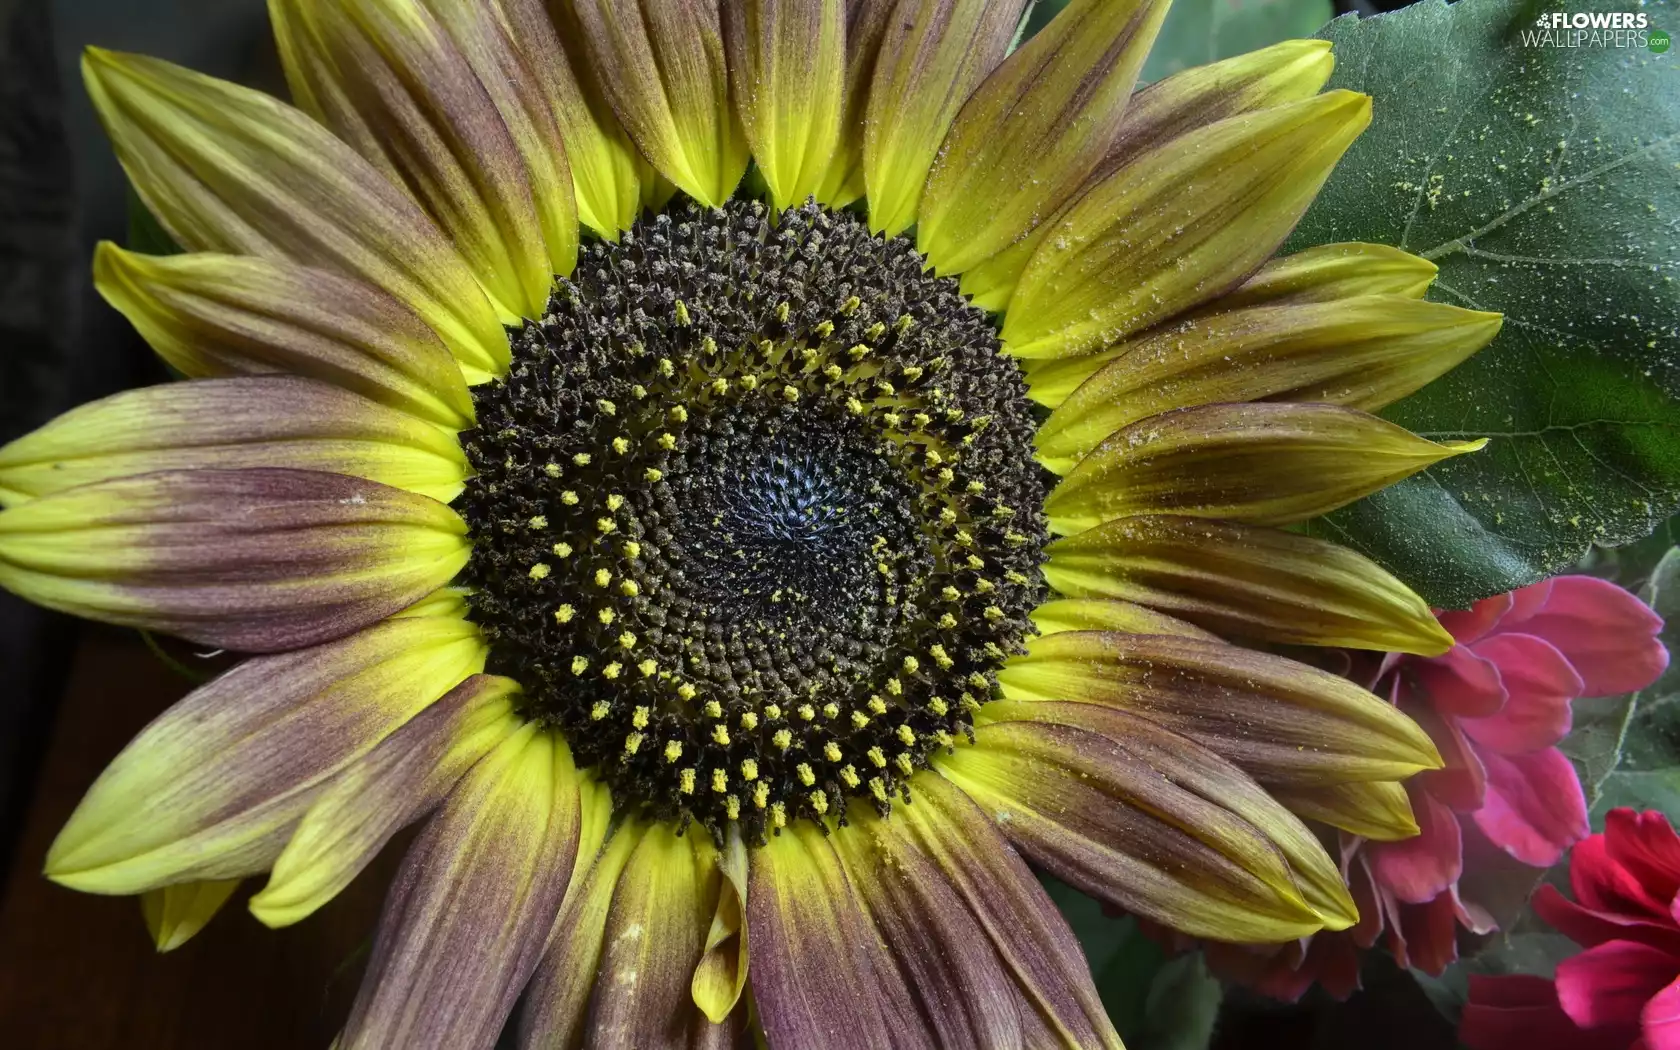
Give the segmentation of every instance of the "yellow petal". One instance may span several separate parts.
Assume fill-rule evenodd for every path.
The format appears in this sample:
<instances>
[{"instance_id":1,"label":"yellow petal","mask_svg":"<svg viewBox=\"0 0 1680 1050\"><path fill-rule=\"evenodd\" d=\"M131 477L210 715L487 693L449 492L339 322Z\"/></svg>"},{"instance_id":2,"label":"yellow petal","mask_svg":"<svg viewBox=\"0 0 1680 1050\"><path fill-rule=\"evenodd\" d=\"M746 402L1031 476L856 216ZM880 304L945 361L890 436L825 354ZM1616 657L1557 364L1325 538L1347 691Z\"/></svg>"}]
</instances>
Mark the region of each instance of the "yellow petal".
<instances>
[{"instance_id":1,"label":"yellow petal","mask_svg":"<svg viewBox=\"0 0 1680 1050\"><path fill-rule=\"evenodd\" d=\"M839 142L845 71L845 6L842 0L742 0L724 5L725 31L734 96L748 142L777 210L800 204L817 191Z\"/></svg>"},{"instance_id":2,"label":"yellow petal","mask_svg":"<svg viewBox=\"0 0 1680 1050\"><path fill-rule=\"evenodd\" d=\"M363 282L327 271L253 257L203 253L155 257L130 253L108 242L101 242L94 255L94 286L111 305L121 311L164 360L189 378L283 372L322 380L458 431L471 424L474 411L463 373L437 335L414 312L388 294Z\"/></svg>"},{"instance_id":3,"label":"yellow petal","mask_svg":"<svg viewBox=\"0 0 1680 1050\"><path fill-rule=\"evenodd\" d=\"M1090 352L1170 316L1199 305L1236 286L1272 255L1294 226L1346 149L1370 121L1370 98L1352 92L1333 91L1312 99L1238 116L1190 132L1136 158L1093 187L1050 227L1022 274L1009 305L1002 332L1006 350L1021 358L1062 358Z\"/></svg>"},{"instance_id":4,"label":"yellow petal","mask_svg":"<svg viewBox=\"0 0 1680 1050\"><path fill-rule=\"evenodd\" d=\"M315 470L361 477L447 502L459 494L470 469L452 432L315 380L277 375L175 383L124 392L73 410L0 449L0 505L9 505L75 486L159 470L270 467Z\"/></svg>"},{"instance_id":5,"label":"yellow petal","mask_svg":"<svg viewBox=\"0 0 1680 1050\"><path fill-rule=\"evenodd\" d=\"M46 874L55 881L89 893L132 893L183 881L237 878L263 871L273 863L297 821L331 779L483 664L484 648L475 628L461 619L409 618L383 623L340 641L247 661L184 698L145 730L104 770L47 852Z\"/></svg>"},{"instance_id":6,"label":"yellow petal","mask_svg":"<svg viewBox=\"0 0 1680 1050\"><path fill-rule=\"evenodd\" d=\"M748 931L746 927L746 901L749 857L737 828L732 825L723 850L714 855L720 878L716 880L716 902L700 962L695 968L691 983L692 1000L713 1024L722 1024L736 1008L746 984L748 972Z\"/></svg>"},{"instance_id":7,"label":"yellow petal","mask_svg":"<svg viewBox=\"0 0 1680 1050\"><path fill-rule=\"evenodd\" d=\"M1077 597L1053 599L1038 606L1030 616L1039 633L1048 635L1064 631L1107 630L1138 634L1169 635L1218 641L1217 636L1190 623L1131 602L1102 598ZM1078 593L1077 588L1057 588L1063 593Z\"/></svg>"},{"instance_id":8,"label":"yellow petal","mask_svg":"<svg viewBox=\"0 0 1680 1050\"><path fill-rule=\"evenodd\" d=\"M434 330L465 367L487 376L505 367L510 349L497 315L460 254L413 200L316 121L264 94L201 75L156 59L89 49L82 63L87 89L137 193L174 240L188 250L247 255L331 270L381 288L408 306Z\"/></svg>"},{"instance_id":9,"label":"yellow petal","mask_svg":"<svg viewBox=\"0 0 1680 1050\"><path fill-rule=\"evenodd\" d=\"M1024 0L901 0L886 26L869 92L864 127L863 168L868 200L870 230L896 236L916 222L918 202L938 149L967 97L1005 56L1025 5Z\"/></svg>"},{"instance_id":10,"label":"yellow petal","mask_svg":"<svg viewBox=\"0 0 1680 1050\"><path fill-rule=\"evenodd\" d=\"M513 712L511 699L518 685L509 679L475 674L425 709L334 778L310 806L274 864L267 886L249 901L250 911L264 924L278 929L306 918L339 893L402 827L438 806L468 769L524 724Z\"/></svg>"},{"instance_id":11,"label":"yellow petal","mask_svg":"<svg viewBox=\"0 0 1680 1050\"><path fill-rule=\"evenodd\" d=\"M1134 82L1169 6L1168 0L1074 0L1043 29L990 74L963 106L929 174L918 213L917 246L941 274L960 273L1023 238L1073 196L1106 155L1116 135Z\"/></svg>"},{"instance_id":12,"label":"yellow petal","mask_svg":"<svg viewBox=\"0 0 1680 1050\"><path fill-rule=\"evenodd\" d=\"M669 0L648 4L610 0L570 0L601 88L626 131L657 171L704 206L719 207L733 192L748 164L749 150L731 96L718 7L708 0Z\"/></svg>"},{"instance_id":13,"label":"yellow petal","mask_svg":"<svg viewBox=\"0 0 1680 1050\"><path fill-rule=\"evenodd\" d=\"M1300 816L1375 841L1399 841L1419 834L1419 827L1404 785L1395 781L1372 781L1368 782L1277 789L1273 792L1283 804Z\"/></svg>"},{"instance_id":14,"label":"yellow petal","mask_svg":"<svg viewBox=\"0 0 1680 1050\"><path fill-rule=\"evenodd\" d=\"M167 953L183 945L207 925L240 885L240 878L179 883L144 892L141 898L143 919L159 953Z\"/></svg>"},{"instance_id":15,"label":"yellow petal","mask_svg":"<svg viewBox=\"0 0 1680 1050\"><path fill-rule=\"evenodd\" d=\"M1222 61L1182 71L1138 91L1127 104L1119 128L1102 163L1085 185L1093 185L1145 152L1204 125L1236 115L1313 97L1324 85L1333 67L1329 41L1292 40ZM1053 227L1072 204L1070 200L1021 240L964 273L961 287L981 308L1001 312L1007 306L1019 277L1046 232Z\"/></svg>"},{"instance_id":16,"label":"yellow petal","mask_svg":"<svg viewBox=\"0 0 1680 1050\"><path fill-rule=\"evenodd\" d=\"M832 210L843 208L864 196L863 147L868 99L882 39L896 0L847 0L847 21L845 31L845 77L842 91L840 129L837 144L816 194L817 200Z\"/></svg>"},{"instance_id":17,"label":"yellow petal","mask_svg":"<svg viewBox=\"0 0 1680 1050\"><path fill-rule=\"evenodd\" d=\"M1125 517L1049 544L1045 577L1059 593L1086 598L1107 598L1139 603L1224 633L1280 643L1335 646L1439 655L1454 643L1420 596L1369 559L1332 543L1279 530L1182 517Z\"/></svg>"},{"instance_id":18,"label":"yellow petal","mask_svg":"<svg viewBox=\"0 0 1680 1050\"><path fill-rule=\"evenodd\" d=\"M1066 535L1127 515L1165 513L1266 525L1292 524L1327 513L1449 457L1479 450L1487 441L1435 443L1369 414L1340 407L1267 402L1182 409L1141 420L1107 438L1066 475L1045 501L1053 532Z\"/></svg>"}]
</instances>

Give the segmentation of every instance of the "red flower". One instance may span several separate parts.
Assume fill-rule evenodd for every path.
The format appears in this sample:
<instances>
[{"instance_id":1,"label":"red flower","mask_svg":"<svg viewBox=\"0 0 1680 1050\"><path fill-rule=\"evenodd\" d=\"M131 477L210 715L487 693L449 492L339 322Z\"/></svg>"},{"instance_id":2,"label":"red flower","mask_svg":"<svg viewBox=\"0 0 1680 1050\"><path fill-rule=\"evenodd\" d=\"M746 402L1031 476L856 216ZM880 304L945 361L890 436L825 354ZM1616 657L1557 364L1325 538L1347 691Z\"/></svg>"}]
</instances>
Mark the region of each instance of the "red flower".
<instances>
[{"instance_id":1,"label":"red flower","mask_svg":"<svg viewBox=\"0 0 1680 1050\"><path fill-rule=\"evenodd\" d=\"M1362 915L1357 927L1292 946L1209 946L1209 964L1224 975L1283 998L1296 998L1317 980L1335 995L1346 995L1357 986L1357 951L1381 943L1401 964L1437 974L1456 958L1459 927L1483 934L1495 928L1493 917L1460 887L1468 867L1489 869L1499 856L1539 870L1553 865L1590 831L1583 788L1570 761L1556 746L1570 730L1574 699L1628 693L1652 683L1668 665L1668 653L1658 638L1663 621L1625 589L1592 576L1563 576L1478 602L1471 609L1437 614L1458 644L1434 659L1398 654L1352 654L1349 676L1390 698L1431 733L1446 767L1414 777L1406 787L1421 833L1404 841L1376 842L1342 834L1343 871Z\"/></svg>"},{"instance_id":2,"label":"red flower","mask_svg":"<svg viewBox=\"0 0 1680 1050\"><path fill-rule=\"evenodd\" d=\"M1570 871L1573 902L1551 886L1541 886L1532 903L1541 917L1585 950L1559 964L1554 981L1525 976L1473 978L1459 1033L1460 1041L1475 1050L1680 1050L1680 839L1662 813L1615 809L1607 817L1605 833L1589 837L1573 850Z\"/></svg>"}]
</instances>

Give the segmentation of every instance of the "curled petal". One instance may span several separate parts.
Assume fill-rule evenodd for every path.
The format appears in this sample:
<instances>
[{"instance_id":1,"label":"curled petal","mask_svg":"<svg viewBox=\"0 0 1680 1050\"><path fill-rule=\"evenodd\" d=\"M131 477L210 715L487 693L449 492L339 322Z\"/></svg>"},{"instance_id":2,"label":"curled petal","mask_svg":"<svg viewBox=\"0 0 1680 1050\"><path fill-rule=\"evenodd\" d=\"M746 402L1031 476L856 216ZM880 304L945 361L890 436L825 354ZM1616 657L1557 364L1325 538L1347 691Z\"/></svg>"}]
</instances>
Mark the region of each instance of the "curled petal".
<instances>
[{"instance_id":1,"label":"curled petal","mask_svg":"<svg viewBox=\"0 0 1680 1050\"><path fill-rule=\"evenodd\" d=\"M1484 717L1495 714L1505 705L1507 695L1500 666L1493 659L1480 655L1470 646L1456 645L1435 659L1408 664L1402 674L1409 679L1418 699L1436 711L1456 719Z\"/></svg>"},{"instance_id":2,"label":"curled petal","mask_svg":"<svg viewBox=\"0 0 1680 1050\"><path fill-rule=\"evenodd\" d=\"M1669 985L1680 979L1680 960L1654 947L1630 941L1612 941L1592 947L1559 962L1556 977L1558 999L1564 1011L1576 1025L1583 1028L1637 1027L1646 1003Z\"/></svg>"},{"instance_id":3,"label":"curled petal","mask_svg":"<svg viewBox=\"0 0 1680 1050\"><path fill-rule=\"evenodd\" d=\"M1664 813L1657 810L1639 812L1619 806L1606 814L1604 841L1608 859L1640 891L1635 908L1658 914L1665 912L1680 891L1680 839Z\"/></svg>"},{"instance_id":4,"label":"curled petal","mask_svg":"<svg viewBox=\"0 0 1680 1050\"><path fill-rule=\"evenodd\" d=\"M1272 794L1290 810L1300 816L1378 842L1402 840L1417 835L1420 830L1404 785L1394 781L1371 781L1296 788L1273 788Z\"/></svg>"},{"instance_id":5,"label":"curled petal","mask_svg":"<svg viewBox=\"0 0 1680 1050\"><path fill-rule=\"evenodd\" d=\"M1068 631L1032 640L1025 656L1013 658L998 675L1008 699L1089 702L1139 714L1211 749L1263 783L1293 786L1372 780L1397 780L1440 764L1435 747L1418 726L1389 704L1340 677L1281 657L1196 639L1132 635L1100 631Z\"/></svg>"},{"instance_id":6,"label":"curled petal","mask_svg":"<svg viewBox=\"0 0 1680 1050\"><path fill-rule=\"evenodd\" d=\"M145 892L141 899L142 914L148 930L159 953L167 953L181 946L202 930L233 894L242 880L236 878L178 883Z\"/></svg>"},{"instance_id":7,"label":"curled petal","mask_svg":"<svg viewBox=\"0 0 1680 1050\"><path fill-rule=\"evenodd\" d=\"M1317 192L1340 156L1370 121L1370 98L1346 91L1333 91L1308 100L1228 119L1191 132L1139 157L1094 186L1045 232L1010 299L1002 333L1006 351L1025 359L1070 357L1097 349L1236 287L1274 253Z\"/></svg>"},{"instance_id":8,"label":"curled petal","mask_svg":"<svg viewBox=\"0 0 1680 1050\"><path fill-rule=\"evenodd\" d=\"M197 74L160 60L90 49L82 62L87 89L139 196L175 241L188 250L246 255L331 270L383 289L410 308L434 330L464 367L484 378L505 368L510 349L497 315L462 257L414 201L314 119L263 94Z\"/></svg>"},{"instance_id":9,"label":"curled petal","mask_svg":"<svg viewBox=\"0 0 1680 1050\"><path fill-rule=\"evenodd\" d=\"M880 43L864 121L863 165L871 230L893 237L916 223L918 206L929 171L944 139L966 99L1004 57L1026 5L1024 0L898 0Z\"/></svg>"},{"instance_id":10,"label":"curled petal","mask_svg":"<svg viewBox=\"0 0 1680 1050\"><path fill-rule=\"evenodd\" d=\"M1179 72L1139 91L1130 98L1101 165L1086 182L1087 187L1101 181L1129 161L1199 127L1243 113L1310 98L1324 86L1334 65L1328 40L1292 40L1226 60ZM1022 239L963 274L962 290L984 309L1002 311L1008 304L1022 272L1046 235L1076 202L1066 202Z\"/></svg>"},{"instance_id":11,"label":"curled petal","mask_svg":"<svg viewBox=\"0 0 1680 1050\"><path fill-rule=\"evenodd\" d=\"M529 724L506 738L467 773L410 848L387 897L367 972L338 1045L347 1050L395 1046L444 1050L490 1050L541 953L549 922L565 895L579 838L579 784L568 747L558 736Z\"/></svg>"},{"instance_id":12,"label":"curled petal","mask_svg":"<svg viewBox=\"0 0 1680 1050\"><path fill-rule=\"evenodd\" d=\"M578 237L570 176L551 115L520 96L518 85L533 82L490 12L481 5L439 0L431 11L416 0L277 0L270 8L294 29L277 34L300 45L282 50L282 56L314 68L288 74L294 84L305 78L331 83L345 107L326 107L315 114L413 195L458 247L505 320L541 317L555 272L569 273L575 260ZM555 237L552 264L543 234Z\"/></svg>"},{"instance_id":13,"label":"curled petal","mask_svg":"<svg viewBox=\"0 0 1680 1050\"><path fill-rule=\"evenodd\" d=\"M416 617L389 621L337 642L245 662L190 694L147 727L107 768L90 789L49 850L45 872L58 883L89 892L131 893L180 881L236 878L268 869L298 821L329 781L484 663L484 646L471 624L459 619Z\"/></svg>"},{"instance_id":14,"label":"curled petal","mask_svg":"<svg viewBox=\"0 0 1680 1050\"><path fill-rule=\"evenodd\" d=\"M1060 598L1041 604L1031 614L1032 621L1041 634L1053 634L1061 631L1100 630L1153 635L1172 635L1218 642L1217 636L1194 625L1143 606L1128 602L1095 598Z\"/></svg>"},{"instance_id":15,"label":"curled petal","mask_svg":"<svg viewBox=\"0 0 1680 1050\"><path fill-rule=\"evenodd\" d=\"M1435 443L1377 417L1359 411L1331 406L1262 403L1181 409L1145 419L1113 434L1075 466L1052 491L1045 504L1053 531L1066 535L1125 515L1161 513L1225 519L1259 525L1292 524L1325 514L1452 456L1479 450L1487 441Z\"/></svg>"},{"instance_id":16,"label":"curled petal","mask_svg":"<svg viewBox=\"0 0 1680 1050\"><path fill-rule=\"evenodd\" d=\"M204 253L157 257L137 255L102 241L94 257L94 282L102 297L122 312L165 361L190 378L283 372L318 379L457 431L471 424L474 412L464 376L440 339L414 312L388 294L360 281L282 261Z\"/></svg>"},{"instance_id":17,"label":"curled petal","mask_svg":"<svg viewBox=\"0 0 1680 1050\"><path fill-rule=\"evenodd\" d=\"M509 679L475 674L428 707L337 776L310 806L275 863L267 885L248 905L259 921L276 928L298 922L332 899L372 860L397 831L437 806L466 771L523 723L514 715L510 698L518 686Z\"/></svg>"},{"instance_id":18,"label":"curled petal","mask_svg":"<svg viewBox=\"0 0 1680 1050\"><path fill-rule=\"evenodd\" d=\"M745 134L777 209L790 208L816 193L839 143L846 69L845 4L840 0L738 0L724 4L724 26L734 95Z\"/></svg>"},{"instance_id":19,"label":"curled petal","mask_svg":"<svg viewBox=\"0 0 1680 1050\"><path fill-rule=\"evenodd\" d=\"M1502 316L1399 296L1375 295L1327 302L1257 307L1212 314L1128 342L1094 357L1114 357L1062 401L1034 437L1040 460L1060 474L1117 429L1172 409L1223 402L1268 401L1317 402L1375 411L1417 390L1487 344L1500 329ZM1045 384L1035 383L1035 398L1042 398Z\"/></svg>"},{"instance_id":20,"label":"curled petal","mask_svg":"<svg viewBox=\"0 0 1680 1050\"><path fill-rule=\"evenodd\" d=\"M1570 900L1550 884L1543 884L1536 889L1532 901L1533 910L1545 923L1585 948L1612 942L1636 942L1660 949L1671 956L1680 957L1680 928L1666 916L1661 919L1595 909Z\"/></svg>"},{"instance_id":21,"label":"curled petal","mask_svg":"<svg viewBox=\"0 0 1680 1050\"><path fill-rule=\"evenodd\" d=\"M160 470L278 467L356 476L447 502L459 493L470 470L452 433L409 415L317 381L280 375L175 383L124 392L73 410L0 449L0 503L10 504L80 485Z\"/></svg>"},{"instance_id":22,"label":"curled petal","mask_svg":"<svg viewBox=\"0 0 1680 1050\"><path fill-rule=\"evenodd\" d=\"M108 622L171 633L205 644L245 651L286 651L346 635L410 605L448 582L465 563L469 551L463 523L449 507L428 498L342 474L253 467L240 470L177 470L120 478L58 492L0 511L0 585L38 604Z\"/></svg>"},{"instance_id":23,"label":"curled petal","mask_svg":"<svg viewBox=\"0 0 1680 1050\"><path fill-rule=\"evenodd\" d=\"M932 166L918 211L917 246L941 274L959 273L1023 238L1076 192L1105 156L1118 129L1135 80L1169 6L1164 0L1075 0L986 78L962 107Z\"/></svg>"},{"instance_id":24,"label":"curled petal","mask_svg":"<svg viewBox=\"0 0 1680 1050\"><path fill-rule=\"evenodd\" d=\"M748 145L730 97L729 79L718 6L710 0L570 0L601 88L626 131L658 172L707 208L721 206L733 192L749 162Z\"/></svg>"},{"instance_id":25,"label":"curled petal","mask_svg":"<svg viewBox=\"0 0 1680 1050\"><path fill-rule=\"evenodd\" d=\"M936 768L970 795L1029 858L1068 883L1107 902L1194 935L1241 941L1279 941L1305 936L1323 927L1326 921L1303 896L1282 853L1264 831L1222 804L1226 789L1253 785L1233 766L1146 720L1118 712L1103 734L1068 724L1078 713L1046 711L1042 718L1062 717L1062 724L1029 720L988 722L976 728L976 745L937 760ZM1017 707L1078 708L1073 704L1007 706L1000 714L1009 719ZM1301 825L1272 802L1285 822ZM1209 778L1221 781L1219 791L1209 791Z\"/></svg>"},{"instance_id":26,"label":"curled petal","mask_svg":"<svg viewBox=\"0 0 1680 1050\"><path fill-rule=\"evenodd\" d=\"M1084 598L1116 598L1161 610L1213 630L1277 642L1437 654L1452 644L1421 598L1373 561L1332 543L1279 530L1190 518L1148 516L1119 519L1049 544L1045 576L1060 594Z\"/></svg>"}]
</instances>

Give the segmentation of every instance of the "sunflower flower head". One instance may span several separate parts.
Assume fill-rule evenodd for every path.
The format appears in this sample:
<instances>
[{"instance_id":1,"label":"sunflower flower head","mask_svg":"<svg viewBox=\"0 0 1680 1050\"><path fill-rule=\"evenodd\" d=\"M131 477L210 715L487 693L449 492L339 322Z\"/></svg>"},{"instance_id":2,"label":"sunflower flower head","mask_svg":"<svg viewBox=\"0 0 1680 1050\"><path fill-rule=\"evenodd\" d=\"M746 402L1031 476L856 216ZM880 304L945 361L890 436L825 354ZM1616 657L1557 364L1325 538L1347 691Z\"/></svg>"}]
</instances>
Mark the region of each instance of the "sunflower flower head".
<instances>
[{"instance_id":1,"label":"sunflower flower head","mask_svg":"<svg viewBox=\"0 0 1680 1050\"><path fill-rule=\"evenodd\" d=\"M391 892L342 1047L490 1047L515 1010L520 1045L1118 1046L1075 943L1027 862L1106 901L1202 938L1277 942L1354 924L1354 902L1303 812L1331 827L1365 827L1406 776L1441 763L1427 734L1364 688L1239 642L1322 644L1438 655L1452 644L1415 593L1362 556L1288 529L1479 443L1432 443L1372 415L1485 345L1500 318L1423 301L1433 266L1382 245L1343 244L1273 255L1371 113L1364 95L1327 91L1328 44L1297 40L1133 89L1166 2L1077 0L1013 53L1021 0L670 0L272 0L274 28L294 106L148 58L89 51L87 85L139 195L186 253L156 258L100 246L97 287L187 380L86 405L0 451L0 585L51 607L250 654L151 724L94 784L46 859L50 877L87 892L141 894L161 949L190 938L248 876L268 875L250 910L275 927L303 920L344 887L401 827L422 822Z\"/></svg>"}]
</instances>

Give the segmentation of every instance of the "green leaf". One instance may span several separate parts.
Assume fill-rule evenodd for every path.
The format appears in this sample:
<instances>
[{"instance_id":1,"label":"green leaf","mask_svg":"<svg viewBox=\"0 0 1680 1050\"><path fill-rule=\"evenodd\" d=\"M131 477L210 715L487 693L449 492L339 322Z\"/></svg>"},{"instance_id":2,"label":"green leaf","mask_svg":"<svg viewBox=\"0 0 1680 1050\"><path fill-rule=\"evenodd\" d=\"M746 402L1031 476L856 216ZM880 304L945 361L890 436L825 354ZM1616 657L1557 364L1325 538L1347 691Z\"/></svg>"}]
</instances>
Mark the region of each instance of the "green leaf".
<instances>
[{"instance_id":1,"label":"green leaf","mask_svg":"<svg viewBox=\"0 0 1680 1050\"><path fill-rule=\"evenodd\" d=\"M1141 82L1152 82L1183 69L1255 50L1284 40L1312 36L1334 13L1330 0L1175 0L1140 75Z\"/></svg>"},{"instance_id":2,"label":"green leaf","mask_svg":"<svg viewBox=\"0 0 1680 1050\"><path fill-rule=\"evenodd\" d=\"M1660 678L1645 689L1629 696L1576 701L1573 728L1561 747L1577 765L1597 825L1602 826L1603 813L1617 805L1680 812L1680 661L1674 661ZM1680 548L1671 548L1657 564L1640 595L1666 623L1660 638L1671 653L1680 652Z\"/></svg>"},{"instance_id":3,"label":"green leaf","mask_svg":"<svg viewBox=\"0 0 1680 1050\"><path fill-rule=\"evenodd\" d=\"M1315 530L1370 554L1438 606L1455 607L1530 583L1576 562L1591 544L1617 546L1643 537L1680 507L1680 85L1680 52L1655 53L1643 47L1539 48L1523 37L1548 5L1531 0L1429 0L1385 16L1337 18L1321 33L1336 45L1337 68L1329 86L1362 90L1374 96L1374 122L1343 160L1285 250L1347 239L1388 243L1429 258L1441 268L1431 298L1506 314L1505 328L1488 349L1383 415L1432 438L1493 437L1484 452L1456 458L1315 523ZM1570 11L1629 11L1616 0L1588 0ZM1657 25L1674 18L1671 0L1645 6Z\"/></svg>"}]
</instances>

